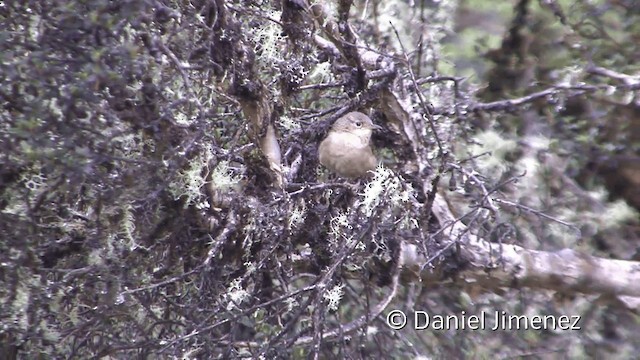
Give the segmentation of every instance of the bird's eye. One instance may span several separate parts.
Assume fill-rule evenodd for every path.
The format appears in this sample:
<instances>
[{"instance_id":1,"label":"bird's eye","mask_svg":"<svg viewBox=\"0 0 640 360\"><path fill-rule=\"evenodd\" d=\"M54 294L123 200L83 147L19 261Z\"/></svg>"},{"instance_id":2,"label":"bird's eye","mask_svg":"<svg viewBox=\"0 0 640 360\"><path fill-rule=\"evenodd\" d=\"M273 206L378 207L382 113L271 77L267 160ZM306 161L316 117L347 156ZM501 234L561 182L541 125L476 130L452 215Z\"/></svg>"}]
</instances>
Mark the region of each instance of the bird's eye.
<instances>
[{"instance_id":1,"label":"bird's eye","mask_svg":"<svg viewBox=\"0 0 640 360\"><path fill-rule=\"evenodd\" d=\"M356 122L355 123L356 127L361 127L362 126L362 122L358 121Z\"/></svg>"}]
</instances>

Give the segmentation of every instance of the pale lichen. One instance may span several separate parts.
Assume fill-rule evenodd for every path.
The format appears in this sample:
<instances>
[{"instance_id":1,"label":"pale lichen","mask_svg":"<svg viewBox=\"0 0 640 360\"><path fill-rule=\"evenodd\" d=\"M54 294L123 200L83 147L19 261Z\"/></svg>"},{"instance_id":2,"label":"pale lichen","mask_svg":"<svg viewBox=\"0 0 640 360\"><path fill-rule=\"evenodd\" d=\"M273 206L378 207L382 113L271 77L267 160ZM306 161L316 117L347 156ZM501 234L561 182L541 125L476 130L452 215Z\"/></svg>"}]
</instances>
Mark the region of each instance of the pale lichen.
<instances>
[{"instance_id":1,"label":"pale lichen","mask_svg":"<svg viewBox=\"0 0 640 360\"><path fill-rule=\"evenodd\" d=\"M338 307L340 301L344 295L344 284L334 286L332 289L326 291L323 295L323 298L328 302L327 307L332 311L337 311Z\"/></svg>"}]
</instances>

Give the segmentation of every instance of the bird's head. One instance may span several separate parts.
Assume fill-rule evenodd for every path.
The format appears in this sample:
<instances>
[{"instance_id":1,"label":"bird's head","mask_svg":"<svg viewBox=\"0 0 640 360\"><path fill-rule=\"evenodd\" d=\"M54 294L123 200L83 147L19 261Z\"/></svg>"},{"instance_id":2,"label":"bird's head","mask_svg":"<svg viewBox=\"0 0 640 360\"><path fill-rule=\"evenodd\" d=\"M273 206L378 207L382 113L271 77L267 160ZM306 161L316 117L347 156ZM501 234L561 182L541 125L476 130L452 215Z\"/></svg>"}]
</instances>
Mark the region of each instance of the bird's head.
<instances>
[{"instance_id":1,"label":"bird's head","mask_svg":"<svg viewBox=\"0 0 640 360\"><path fill-rule=\"evenodd\" d=\"M381 127L373 123L369 117L363 113L359 112L350 112L337 120L333 125L331 129L332 132L343 133L347 133L358 136L360 138L368 142L372 134L373 130L379 130Z\"/></svg>"}]
</instances>

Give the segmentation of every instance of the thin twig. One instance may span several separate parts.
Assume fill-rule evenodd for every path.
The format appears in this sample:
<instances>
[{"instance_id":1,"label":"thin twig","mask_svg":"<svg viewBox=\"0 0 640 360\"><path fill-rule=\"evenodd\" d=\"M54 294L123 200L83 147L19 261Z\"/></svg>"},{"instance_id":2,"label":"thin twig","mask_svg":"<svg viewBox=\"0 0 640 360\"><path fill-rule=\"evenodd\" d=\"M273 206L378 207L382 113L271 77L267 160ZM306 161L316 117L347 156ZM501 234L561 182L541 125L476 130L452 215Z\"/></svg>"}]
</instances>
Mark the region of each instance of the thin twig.
<instances>
[{"instance_id":1,"label":"thin twig","mask_svg":"<svg viewBox=\"0 0 640 360\"><path fill-rule=\"evenodd\" d=\"M524 205L506 200L497 198L493 198L495 202L511 206L521 209L534 214L541 217L558 223L567 227L571 228L575 230L579 233L581 232L579 228L575 225L571 223L561 220L555 217L549 215L539 210L534 209Z\"/></svg>"}]
</instances>

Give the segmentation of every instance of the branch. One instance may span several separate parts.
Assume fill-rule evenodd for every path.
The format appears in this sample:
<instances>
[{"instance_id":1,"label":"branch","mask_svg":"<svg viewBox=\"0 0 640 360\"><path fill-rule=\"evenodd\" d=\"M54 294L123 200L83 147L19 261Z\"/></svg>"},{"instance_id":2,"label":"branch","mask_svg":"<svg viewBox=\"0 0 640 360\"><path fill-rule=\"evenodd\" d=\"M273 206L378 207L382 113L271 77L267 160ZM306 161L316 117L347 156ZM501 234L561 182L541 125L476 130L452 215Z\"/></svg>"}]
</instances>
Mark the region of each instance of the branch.
<instances>
[{"instance_id":1,"label":"branch","mask_svg":"<svg viewBox=\"0 0 640 360\"><path fill-rule=\"evenodd\" d=\"M478 284L487 289L497 289L503 287L526 287L547 289L570 293L575 292L606 295L605 297L617 298L621 295L640 297L640 262L599 258L568 249L564 249L554 252L549 252L526 249L516 245L492 243L469 233L467 227L455 219L446 202L441 196L437 194L433 209L436 218L443 224L450 224L451 240L459 237L462 259L468 262L468 267L460 273L462 279L468 283Z\"/></svg>"},{"instance_id":2,"label":"branch","mask_svg":"<svg viewBox=\"0 0 640 360\"><path fill-rule=\"evenodd\" d=\"M602 87L587 85L583 86L556 86L518 98L498 101L487 103L478 103L470 106L470 111L497 111L512 110L521 105L532 102L538 99L553 95L559 92L571 90L574 90L580 93L593 92L603 88Z\"/></svg>"},{"instance_id":3,"label":"branch","mask_svg":"<svg viewBox=\"0 0 640 360\"><path fill-rule=\"evenodd\" d=\"M493 243L471 233L469 228L453 215L445 199L440 194L436 194L431 210L440 224L448 235L449 247L454 244L459 247L459 255L465 267L458 275L466 284L481 285L484 289L513 288L525 287L554 290L562 292L578 292L588 294L601 294L604 298L619 300L629 307L640 307L640 262L599 258L569 249L564 249L554 252L531 250L515 245ZM400 123L411 116L407 109L391 90L384 93L383 102L388 104L385 114L391 122ZM518 99L487 104L483 109L514 105L530 101L535 98L549 95L558 90L554 88ZM422 264L424 269L421 275L423 285L428 283L441 282L438 269L432 269ZM406 139L418 147L416 135L405 131ZM431 189L431 184L426 178L423 182L423 190L426 195ZM425 256L414 256L414 258L426 262ZM586 92L591 88L583 88Z\"/></svg>"},{"instance_id":4,"label":"branch","mask_svg":"<svg viewBox=\"0 0 640 360\"><path fill-rule=\"evenodd\" d=\"M613 79L623 83L628 89L632 90L636 90L640 89L640 76L632 76L621 73L616 72L612 70L596 66L590 66L587 70L589 73L606 77L609 77Z\"/></svg>"}]
</instances>

